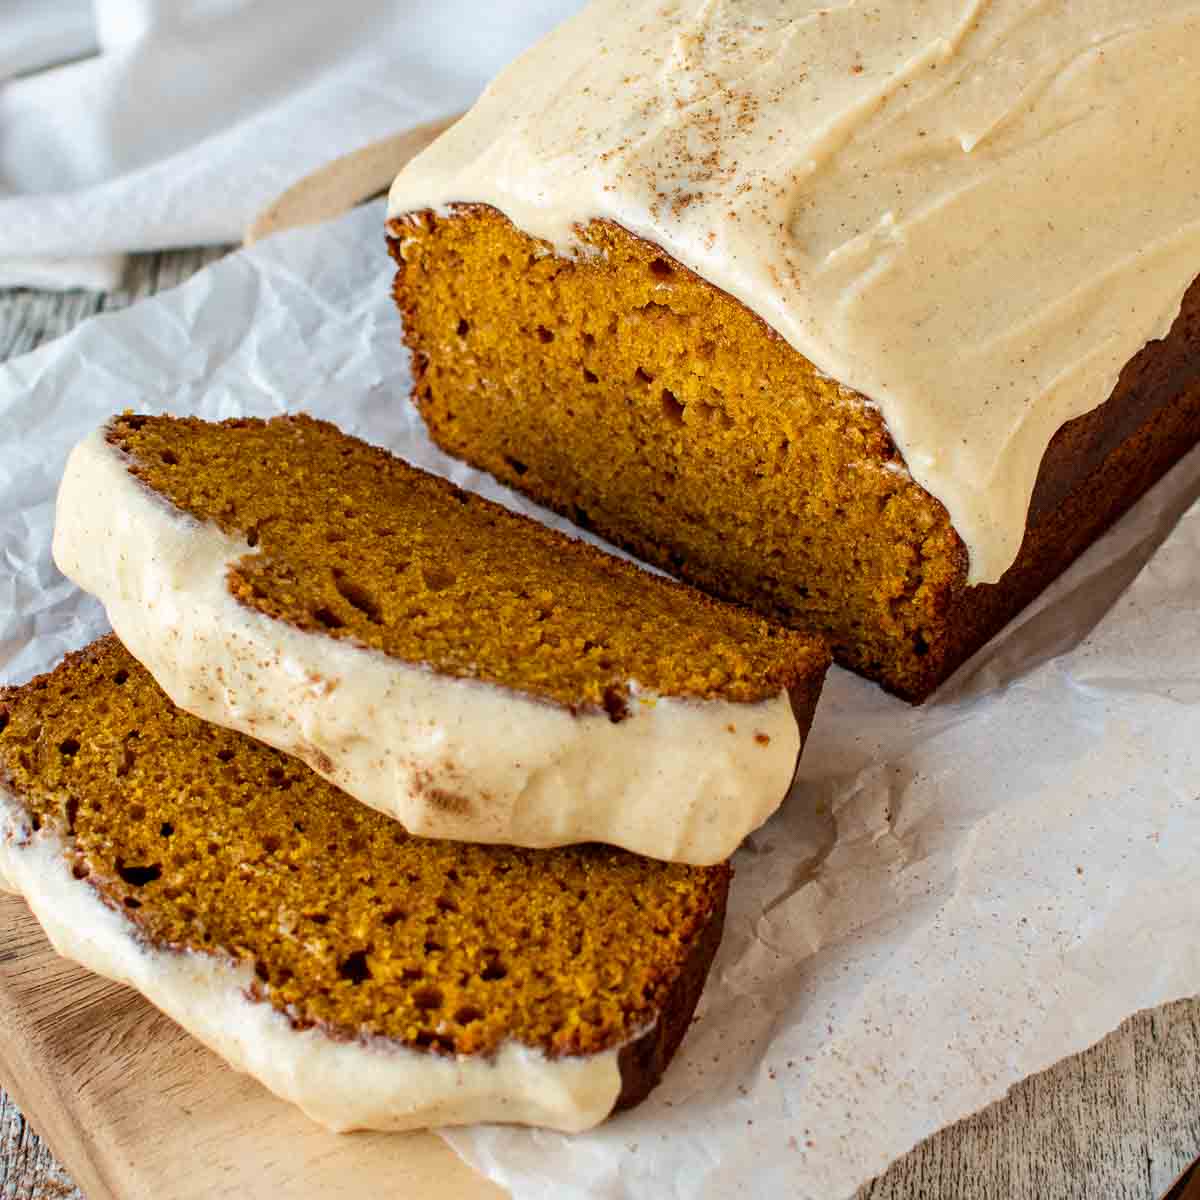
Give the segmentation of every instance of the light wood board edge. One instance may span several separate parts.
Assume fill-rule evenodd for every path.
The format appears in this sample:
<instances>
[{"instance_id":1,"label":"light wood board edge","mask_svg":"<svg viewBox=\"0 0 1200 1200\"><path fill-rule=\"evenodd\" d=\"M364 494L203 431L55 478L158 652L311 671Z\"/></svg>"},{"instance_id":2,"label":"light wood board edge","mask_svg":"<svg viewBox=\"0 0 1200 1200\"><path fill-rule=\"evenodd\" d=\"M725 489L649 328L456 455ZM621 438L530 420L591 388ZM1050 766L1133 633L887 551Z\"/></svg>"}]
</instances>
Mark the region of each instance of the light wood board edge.
<instances>
[{"instance_id":1,"label":"light wood board edge","mask_svg":"<svg viewBox=\"0 0 1200 1200\"><path fill-rule=\"evenodd\" d=\"M246 230L244 241L247 246L272 234L336 217L386 190L401 168L456 122L461 113L450 117L419 125L375 142L336 159L295 183L259 214Z\"/></svg>"},{"instance_id":2,"label":"light wood board edge","mask_svg":"<svg viewBox=\"0 0 1200 1200\"><path fill-rule=\"evenodd\" d=\"M21 899L0 894L0 1078L89 1200L201 1200L230 1194L245 1200L339 1200L349 1193L441 1200L504 1200L505 1193L468 1168L435 1134L329 1134L246 1076L232 1070L133 991L90 974L56 955Z\"/></svg>"}]
</instances>

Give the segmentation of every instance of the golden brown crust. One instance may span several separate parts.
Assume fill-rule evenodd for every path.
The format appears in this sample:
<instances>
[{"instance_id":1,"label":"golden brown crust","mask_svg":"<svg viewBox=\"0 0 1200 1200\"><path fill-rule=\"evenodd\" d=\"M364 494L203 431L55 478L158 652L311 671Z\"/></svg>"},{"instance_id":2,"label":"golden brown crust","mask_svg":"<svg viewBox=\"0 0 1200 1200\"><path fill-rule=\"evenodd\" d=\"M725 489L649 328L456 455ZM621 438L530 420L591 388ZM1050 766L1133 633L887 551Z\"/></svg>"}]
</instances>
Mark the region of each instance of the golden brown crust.
<instances>
[{"instance_id":1,"label":"golden brown crust","mask_svg":"<svg viewBox=\"0 0 1200 1200\"><path fill-rule=\"evenodd\" d=\"M1048 494L1062 492L1060 499L1031 518L1018 559L997 584L963 589L944 616L945 635L924 674L899 695L919 703L1040 593L1200 440L1200 350L1189 360L1196 365L1178 371L1166 385L1167 402L1154 404L1165 392L1154 387L1130 397L1129 409L1146 418L1111 449L1099 450L1126 421L1119 413L1125 399L1121 387L1104 407L1118 410L1103 414L1101 408L1063 428L1055 465L1040 476L1052 481ZM1193 287L1182 320L1196 323L1200 313L1200 289ZM1150 351L1157 367L1174 356L1179 344L1166 353L1166 343L1154 343ZM1078 445L1078 456L1063 455L1062 451ZM1200 336L1191 344L1200 347Z\"/></svg>"},{"instance_id":2,"label":"golden brown crust","mask_svg":"<svg viewBox=\"0 0 1200 1200\"><path fill-rule=\"evenodd\" d=\"M593 222L580 232L602 255L572 263L557 258L484 205L462 205L447 216L416 214L390 224L390 247L398 265L395 288L414 362L414 399L440 445L630 550L711 592L755 607L771 618L826 633L839 662L918 703L1037 593L1200 436L1196 396L1200 366L1200 285L1192 287L1170 337L1148 347L1127 367L1109 402L1060 430L1042 463L1022 554L998 584L967 588L967 554L942 505L911 481L876 409L819 373L753 314L648 243L607 222ZM550 396L533 423L521 421L532 396ZM689 507L710 503L699 533L686 519ZM658 412L655 390L665 378L675 403ZM460 309L468 335L457 339L445 323ZM549 342L528 336L562 313ZM492 309L503 314L503 328L490 324ZM517 351L527 366L510 368ZM599 388L604 404L588 399Z\"/></svg>"},{"instance_id":3,"label":"golden brown crust","mask_svg":"<svg viewBox=\"0 0 1200 1200\"><path fill-rule=\"evenodd\" d=\"M635 1041L623 1047L619 1056L622 1087L614 1111L631 1107L640 1102L657 1085L688 1029L710 968L720 944L725 918L730 872L726 877L726 885L706 926L694 940L688 957L665 1001L655 1025Z\"/></svg>"}]
</instances>

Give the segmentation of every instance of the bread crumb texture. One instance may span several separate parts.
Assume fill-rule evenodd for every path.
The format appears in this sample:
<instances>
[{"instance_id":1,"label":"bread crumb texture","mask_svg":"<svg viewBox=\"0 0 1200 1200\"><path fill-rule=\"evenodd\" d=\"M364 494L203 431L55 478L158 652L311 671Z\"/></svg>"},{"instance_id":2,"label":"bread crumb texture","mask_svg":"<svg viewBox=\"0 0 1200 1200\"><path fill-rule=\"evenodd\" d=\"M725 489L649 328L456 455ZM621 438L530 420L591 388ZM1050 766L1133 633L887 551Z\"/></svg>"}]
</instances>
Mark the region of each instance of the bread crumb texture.
<instances>
[{"instance_id":1,"label":"bread crumb texture","mask_svg":"<svg viewBox=\"0 0 1200 1200\"><path fill-rule=\"evenodd\" d=\"M838 660L903 692L927 689L925 656L941 635L946 609L966 578L967 555L942 505L912 481L877 409L815 368L739 302L705 282L654 246L608 221L594 221L577 231L589 253L568 261L485 205L461 205L447 214L419 213L391 223L391 248L399 266L395 292L414 359L415 399L434 437L445 449L711 593L754 606L775 620L828 635Z\"/></svg>"}]
</instances>

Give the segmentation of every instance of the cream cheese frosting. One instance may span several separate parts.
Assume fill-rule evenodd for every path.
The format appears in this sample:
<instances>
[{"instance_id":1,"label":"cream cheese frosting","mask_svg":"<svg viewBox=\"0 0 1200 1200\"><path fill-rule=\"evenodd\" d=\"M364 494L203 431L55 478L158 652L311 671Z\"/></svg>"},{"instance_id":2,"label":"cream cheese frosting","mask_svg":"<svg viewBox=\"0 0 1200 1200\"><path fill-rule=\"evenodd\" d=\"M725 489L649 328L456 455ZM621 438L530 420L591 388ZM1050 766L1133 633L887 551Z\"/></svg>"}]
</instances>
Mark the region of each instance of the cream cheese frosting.
<instances>
[{"instance_id":1,"label":"cream cheese frosting","mask_svg":"<svg viewBox=\"0 0 1200 1200\"><path fill-rule=\"evenodd\" d=\"M790 785L802 745L787 693L753 704L660 697L634 691L629 717L615 724L603 713L580 714L489 683L451 678L344 640L302 630L241 605L226 588L227 568L253 548L181 512L130 475L125 454L108 443L101 429L73 450L60 488L53 551L60 570L103 602L116 634L178 706L204 719L243 732L299 758L353 797L400 820L413 833L429 837L544 847L599 840L662 859L705 865L722 861L779 806Z\"/></svg>"},{"instance_id":2,"label":"cream cheese frosting","mask_svg":"<svg viewBox=\"0 0 1200 1200\"><path fill-rule=\"evenodd\" d=\"M465 202L487 203L565 256L580 253L577 226L604 217L653 242L759 315L817 368L877 404L913 478L944 504L970 555L970 583L995 582L1017 557L1040 460L1058 427L1107 400L1123 367L1147 342L1166 334L1200 265L1200 171L1194 155L1200 109L1200 0L1131 5L1125 0L931 0L919 5L793 0L595 0L500 75L471 112L399 174L390 193L390 216Z\"/></svg>"},{"instance_id":3,"label":"cream cheese frosting","mask_svg":"<svg viewBox=\"0 0 1200 1200\"><path fill-rule=\"evenodd\" d=\"M322 1125L338 1132L361 1128L396 1131L477 1122L529 1123L572 1133L590 1128L611 1114L621 1091L619 1048L590 1056L549 1058L540 1051L510 1040L491 1058L429 1054L382 1039L338 1041L317 1029L297 1030L269 1004L247 998L254 979L252 967L194 952L166 950L146 943L127 919L106 905L89 883L73 878L63 839L46 827L34 833L17 797L0 785L0 889L22 893L58 953L103 976L132 987L239 1071L248 1073Z\"/></svg>"}]
</instances>

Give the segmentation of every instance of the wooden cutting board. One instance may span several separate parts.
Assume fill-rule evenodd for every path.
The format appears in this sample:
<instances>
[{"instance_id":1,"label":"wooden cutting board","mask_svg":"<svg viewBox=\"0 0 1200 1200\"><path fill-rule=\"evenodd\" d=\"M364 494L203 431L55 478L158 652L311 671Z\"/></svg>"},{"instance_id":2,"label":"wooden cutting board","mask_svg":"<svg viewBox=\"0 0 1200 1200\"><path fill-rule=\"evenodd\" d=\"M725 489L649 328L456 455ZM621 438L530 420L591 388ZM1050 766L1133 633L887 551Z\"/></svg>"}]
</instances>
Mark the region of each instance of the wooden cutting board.
<instances>
[{"instance_id":1,"label":"wooden cutting board","mask_svg":"<svg viewBox=\"0 0 1200 1200\"><path fill-rule=\"evenodd\" d=\"M21 899L0 893L0 1079L90 1200L207 1200L224 1195L251 1200L317 1200L358 1195L427 1200L502 1200L505 1193L467 1168L434 1134L330 1134L246 1076L236 1073L131 990L92 975L56 955Z\"/></svg>"}]
</instances>

